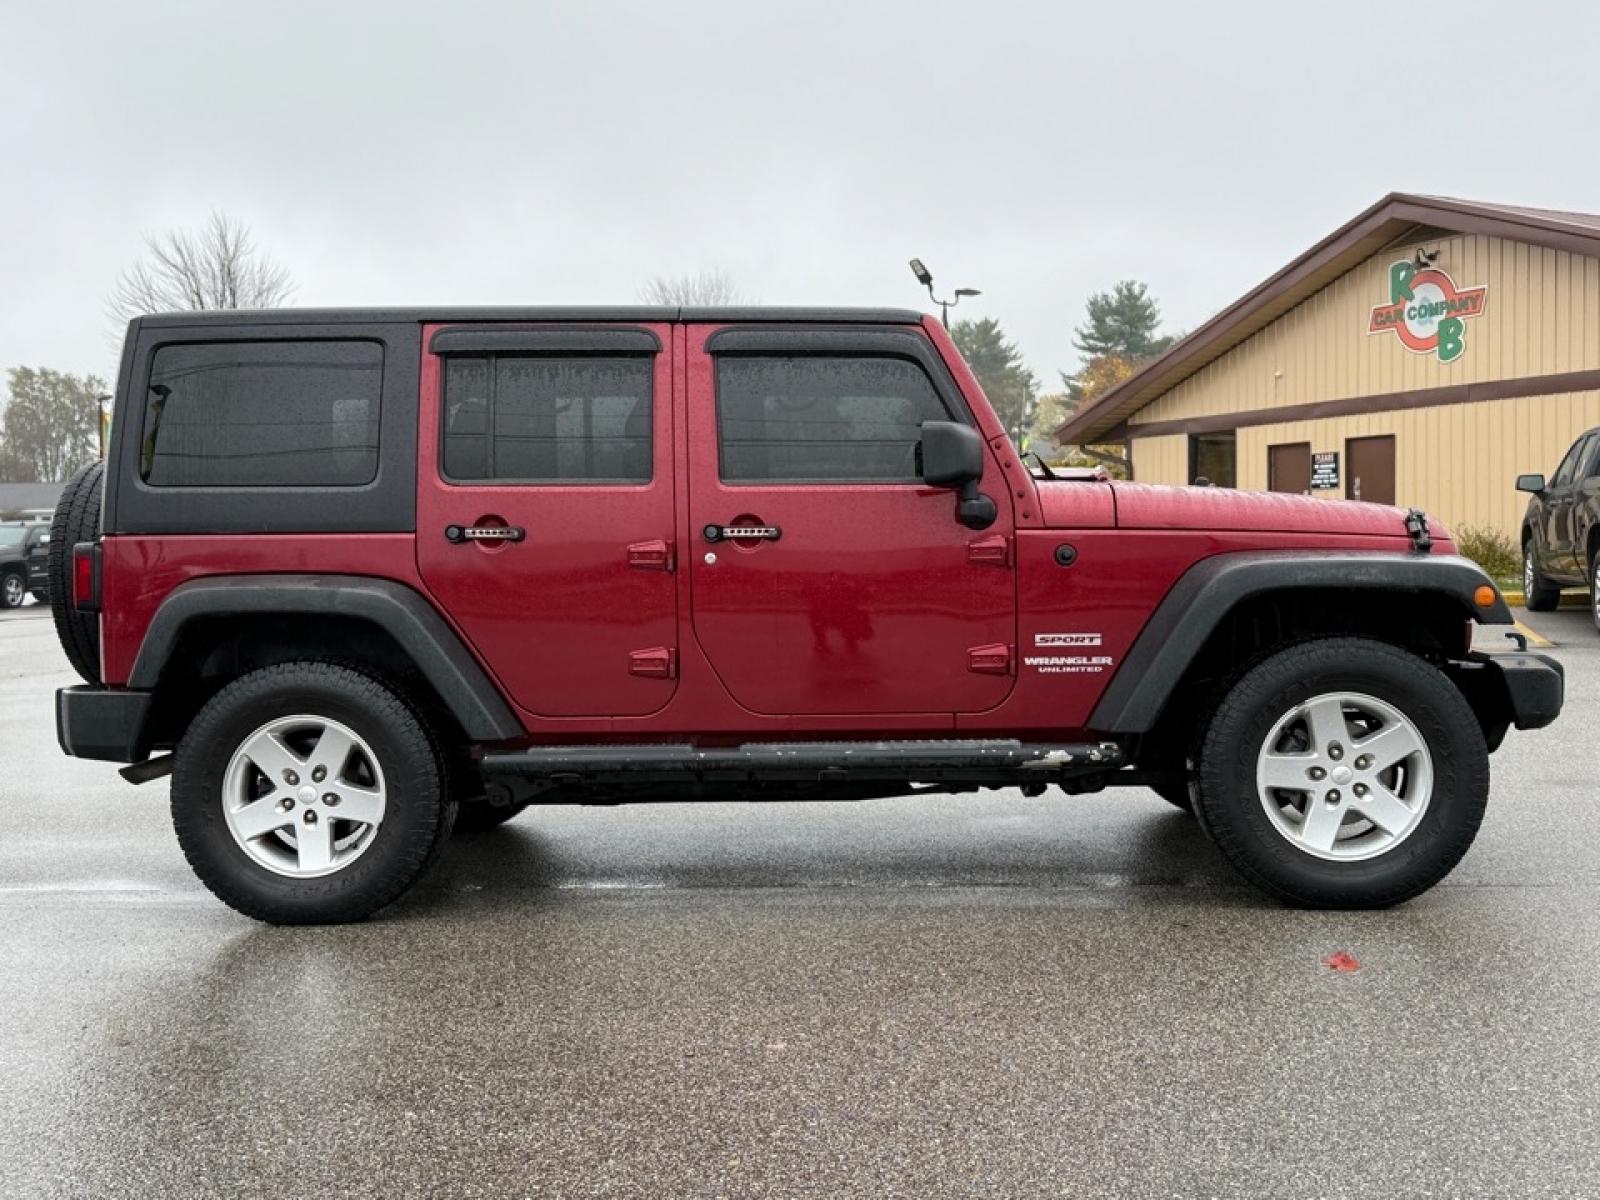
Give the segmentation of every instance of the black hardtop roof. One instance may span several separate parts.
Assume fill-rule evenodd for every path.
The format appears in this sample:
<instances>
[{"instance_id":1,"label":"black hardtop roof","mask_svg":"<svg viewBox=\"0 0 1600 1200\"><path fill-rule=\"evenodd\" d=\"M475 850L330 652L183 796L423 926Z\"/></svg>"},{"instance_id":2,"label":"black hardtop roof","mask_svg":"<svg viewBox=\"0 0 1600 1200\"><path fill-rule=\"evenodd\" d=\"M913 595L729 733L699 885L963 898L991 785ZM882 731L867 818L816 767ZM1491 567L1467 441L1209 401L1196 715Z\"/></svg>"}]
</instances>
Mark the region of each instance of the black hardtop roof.
<instances>
[{"instance_id":1,"label":"black hardtop roof","mask_svg":"<svg viewBox=\"0 0 1600 1200\"><path fill-rule=\"evenodd\" d=\"M649 306L473 307L442 306L435 308L285 308L258 310L220 310L155 314L137 318L145 325L161 327L183 326L274 325L494 322L651 323L681 322L740 323L921 324L924 314L906 309L751 306L721 307Z\"/></svg>"}]
</instances>

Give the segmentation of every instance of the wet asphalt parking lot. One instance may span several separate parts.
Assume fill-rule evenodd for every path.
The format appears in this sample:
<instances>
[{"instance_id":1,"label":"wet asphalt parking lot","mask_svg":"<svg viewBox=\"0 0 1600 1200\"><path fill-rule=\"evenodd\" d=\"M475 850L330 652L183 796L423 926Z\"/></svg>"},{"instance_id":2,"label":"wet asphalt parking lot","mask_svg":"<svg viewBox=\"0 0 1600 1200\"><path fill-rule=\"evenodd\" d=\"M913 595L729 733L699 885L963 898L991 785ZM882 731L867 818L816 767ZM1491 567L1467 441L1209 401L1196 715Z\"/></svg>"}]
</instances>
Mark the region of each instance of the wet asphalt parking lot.
<instances>
[{"instance_id":1,"label":"wet asphalt parking lot","mask_svg":"<svg viewBox=\"0 0 1600 1200\"><path fill-rule=\"evenodd\" d=\"M1529 618L1568 668L1567 712L1552 730L1511 736L1495 759L1490 815L1468 859L1432 893L1388 913L1304 913L1277 907L1241 884L1187 818L1145 791L1028 799L1014 792L848 805L532 809L495 834L455 839L438 869L402 902L359 927L272 930L224 909L192 877L167 825L165 781L134 789L108 766L64 759L54 745L52 693L71 680L43 607L0 616L0 1197L900 1197L1165 1196L1580 1197L1600 1194L1600 724L1600 640L1583 612ZM1323 964L1341 951L1361 965L1350 973Z\"/></svg>"}]
</instances>

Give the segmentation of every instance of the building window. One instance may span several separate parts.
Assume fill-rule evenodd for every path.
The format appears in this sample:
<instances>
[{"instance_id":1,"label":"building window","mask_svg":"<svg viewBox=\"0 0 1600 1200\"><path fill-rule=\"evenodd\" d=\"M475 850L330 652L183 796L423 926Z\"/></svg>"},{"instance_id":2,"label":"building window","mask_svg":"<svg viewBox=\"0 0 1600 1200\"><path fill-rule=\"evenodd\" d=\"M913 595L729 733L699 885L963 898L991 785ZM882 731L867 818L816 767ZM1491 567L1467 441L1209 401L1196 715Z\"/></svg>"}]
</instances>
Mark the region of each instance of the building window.
<instances>
[{"instance_id":1,"label":"building window","mask_svg":"<svg viewBox=\"0 0 1600 1200\"><path fill-rule=\"evenodd\" d=\"M1234 431L1191 435L1189 442L1189 482L1231 488L1236 486L1236 460L1237 456L1236 435Z\"/></svg>"}]
</instances>

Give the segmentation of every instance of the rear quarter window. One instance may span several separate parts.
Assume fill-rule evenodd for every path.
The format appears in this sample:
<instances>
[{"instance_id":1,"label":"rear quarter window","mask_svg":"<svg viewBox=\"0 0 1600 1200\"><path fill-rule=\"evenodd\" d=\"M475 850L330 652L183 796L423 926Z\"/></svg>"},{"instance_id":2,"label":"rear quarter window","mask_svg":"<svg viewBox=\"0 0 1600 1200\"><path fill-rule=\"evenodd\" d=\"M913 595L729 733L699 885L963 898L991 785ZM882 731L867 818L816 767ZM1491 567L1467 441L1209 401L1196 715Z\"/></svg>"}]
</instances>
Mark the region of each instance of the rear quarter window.
<instances>
[{"instance_id":1,"label":"rear quarter window","mask_svg":"<svg viewBox=\"0 0 1600 1200\"><path fill-rule=\"evenodd\" d=\"M145 396L138 458L140 478L151 487L298 487L361 486L372 483L378 472L378 434L384 363L382 344L361 340L225 342L163 346L156 351Z\"/></svg>"}]
</instances>

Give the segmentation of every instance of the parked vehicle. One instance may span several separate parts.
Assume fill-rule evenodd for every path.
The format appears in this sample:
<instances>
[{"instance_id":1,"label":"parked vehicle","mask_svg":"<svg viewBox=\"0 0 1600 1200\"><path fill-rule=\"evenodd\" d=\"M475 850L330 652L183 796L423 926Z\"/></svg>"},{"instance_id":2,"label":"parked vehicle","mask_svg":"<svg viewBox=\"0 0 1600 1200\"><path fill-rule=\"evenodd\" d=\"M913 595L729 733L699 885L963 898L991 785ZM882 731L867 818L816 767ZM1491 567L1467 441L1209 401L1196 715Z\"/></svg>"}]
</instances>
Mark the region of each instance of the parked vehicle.
<instances>
[{"instance_id":1,"label":"parked vehicle","mask_svg":"<svg viewBox=\"0 0 1600 1200\"><path fill-rule=\"evenodd\" d=\"M941 324L902 310L629 309L216 312L140 319L129 328L107 458L70 483L55 518L51 567L61 644L86 683L58 693L58 731L67 754L126 763L133 783L169 773L176 836L199 877L227 904L268 922L357 920L399 897L425 871L454 827L490 828L538 802L851 799L1010 787L1034 794L1148 786L1193 815L1245 878L1293 905L1372 908L1416 896L1448 873L1470 846L1489 796L1488 756L1510 729L1547 725L1562 705L1561 667L1529 651L1473 653L1471 624L1511 625L1511 613L1487 577L1425 515L1381 506L1030 474Z\"/></svg>"},{"instance_id":2,"label":"parked vehicle","mask_svg":"<svg viewBox=\"0 0 1600 1200\"><path fill-rule=\"evenodd\" d=\"M17 524L0 524L0 609L18 608L28 596L31 586L28 562L30 553L34 547L47 540L49 528L48 523L21 523ZM38 590L32 590L36 599L45 599Z\"/></svg>"},{"instance_id":3,"label":"parked vehicle","mask_svg":"<svg viewBox=\"0 0 1600 1200\"><path fill-rule=\"evenodd\" d=\"M27 569L27 585L30 592L39 603L50 603L49 586L49 529L46 525L43 535L37 538L28 550L26 563Z\"/></svg>"},{"instance_id":4,"label":"parked vehicle","mask_svg":"<svg viewBox=\"0 0 1600 1200\"><path fill-rule=\"evenodd\" d=\"M1596 625L1600 629L1600 530L1600 429L1592 429L1577 437L1551 478L1536 473L1517 476L1516 489L1531 493L1521 532L1525 603L1531 611L1551 611L1557 606L1562 587L1586 587L1590 595L1590 610Z\"/></svg>"}]
</instances>

